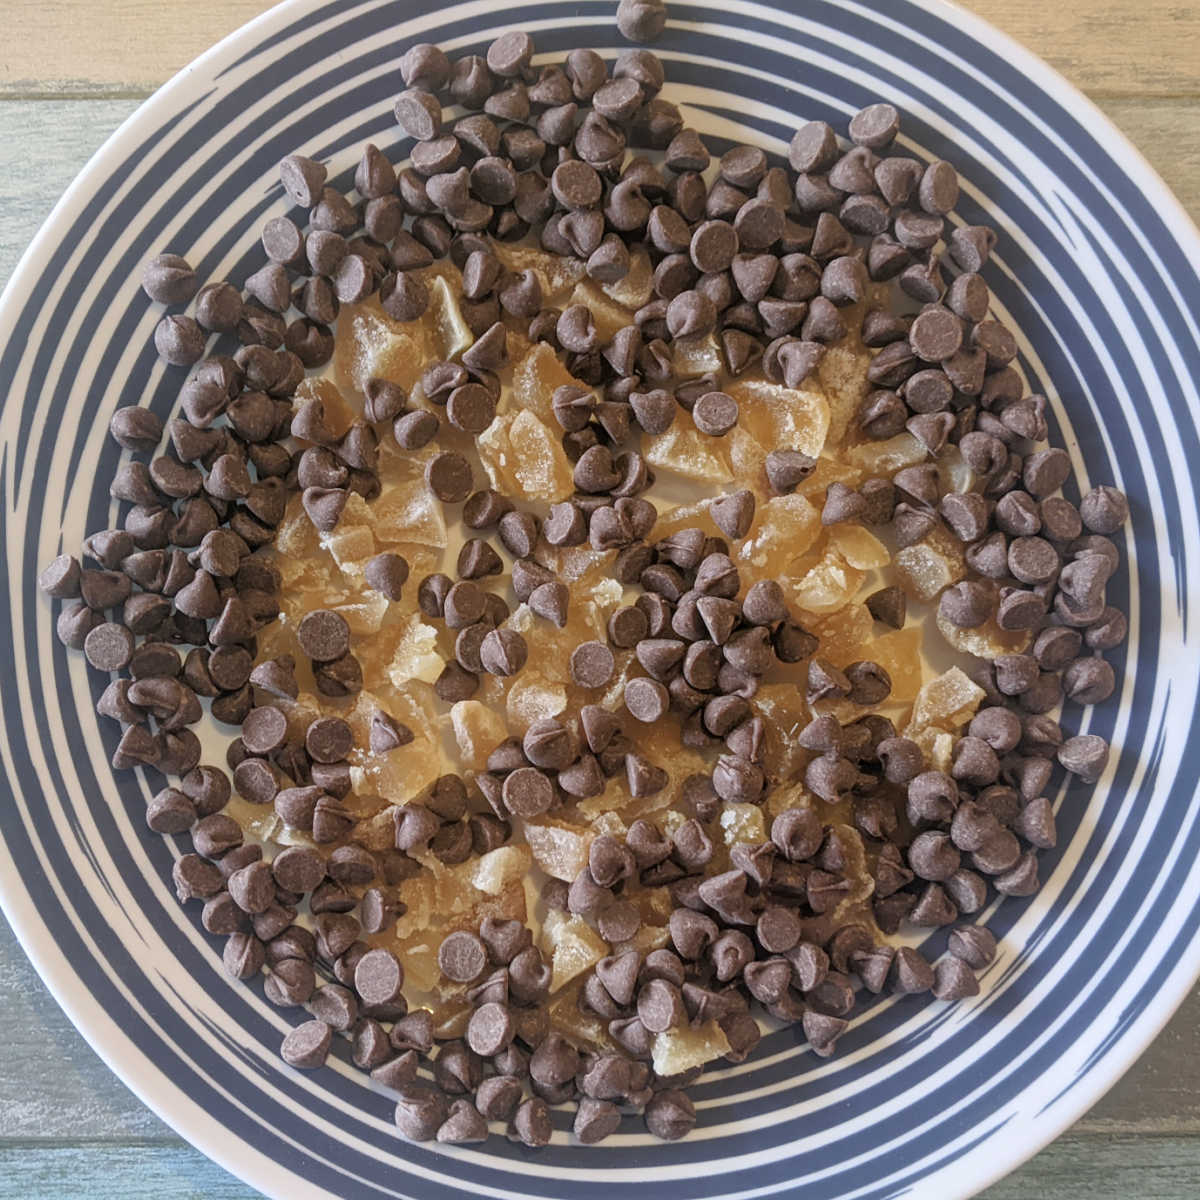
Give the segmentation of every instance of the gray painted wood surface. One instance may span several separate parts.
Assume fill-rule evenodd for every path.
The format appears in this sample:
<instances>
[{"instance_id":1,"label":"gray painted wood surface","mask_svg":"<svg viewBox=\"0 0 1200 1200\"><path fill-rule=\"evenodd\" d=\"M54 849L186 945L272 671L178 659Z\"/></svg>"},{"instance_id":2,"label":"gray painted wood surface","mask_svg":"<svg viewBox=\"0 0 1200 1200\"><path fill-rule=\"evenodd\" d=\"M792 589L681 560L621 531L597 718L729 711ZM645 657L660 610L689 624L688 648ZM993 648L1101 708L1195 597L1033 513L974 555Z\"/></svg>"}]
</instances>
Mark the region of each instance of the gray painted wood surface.
<instances>
[{"instance_id":1,"label":"gray painted wood surface","mask_svg":"<svg viewBox=\"0 0 1200 1200\"><path fill-rule=\"evenodd\" d=\"M0 5L9 33L0 61L0 286L67 184L106 137L169 72L262 7L254 0L216 0L189 6L128 0L89 5L73 0L12 0ZM65 1197L232 1200L255 1194L176 1137L117 1080L71 1026L31 968L8 928L0 920L0 1007L8 1046L0 1060L0 1199ZM1171 0L973 0L970 6L1032 45L1084 87L1152 162L1194 217L1200 209L1200 6ZM1129 1200L1194 1200L1200 1193L1200 988L1126 1077L1067 1134L985 1194L986 1200ZM86 47L79 32L87 13L100 14L99 28L89 26ZM146 51L133 58L126 52L132 35Z\"/></svg>"}]
</instances>

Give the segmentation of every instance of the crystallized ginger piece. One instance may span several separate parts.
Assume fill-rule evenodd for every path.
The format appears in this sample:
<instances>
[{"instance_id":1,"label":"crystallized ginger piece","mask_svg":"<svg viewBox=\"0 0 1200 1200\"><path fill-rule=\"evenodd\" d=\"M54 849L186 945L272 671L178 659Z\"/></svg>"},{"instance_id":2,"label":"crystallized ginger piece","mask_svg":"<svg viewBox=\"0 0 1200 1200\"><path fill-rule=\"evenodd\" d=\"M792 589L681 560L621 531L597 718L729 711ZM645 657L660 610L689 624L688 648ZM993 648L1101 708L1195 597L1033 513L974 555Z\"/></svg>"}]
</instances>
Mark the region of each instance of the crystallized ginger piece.
<instances>
[{"instance_id":1,"label":"crystallized ginger piece","mask_svg":"<svg viewBox=\"0 0 1200 1200\"><path fill-rule=\"evenodd\" d=\"M822 531L819 511L802 495L790 494L775 497L757 507L756 517L749 534L737 550L737 564L750 568L760 576L777 577L785 574L788 566L813 546Z\"/></svg>"},{"instance_id":2,"label":"crystallized ginger piece","mask_svg":"<svg viewBox=\"0 0 1200 1200\"><path fill-rule=\"evenodd\" d=\"M372 378L381 378L397 384L410 393L418 381L429 356L423 329L419 323L402 324L387 317L375 300L342 312L339 335L335 342L334 377L339 386L362 393Z\"/></svg>"},{"instance_id":3,"label":"crystallized ginger piece","mask_svg":"<svg viewBox=\"0 0 1200 1200\"><path fill-rule=\"evenodd\" d=\"M849 487L857 487L864 477L860 468L839 458L833 458L826 454L818 458L813 472L798 485L796 490L819 509L823 507L829 485L835 482L842 483Z\"/></svg>"},{"instance_id":4,"label":"crystallized ginger piece","mask_svg":"<svg viewBox=\"0 0 1200 1200\"><path fill-rule=\"evenodd\" d=\"M820 614L832 613L848 604L863 582L864 573L853 567L831 546L827 548L821 559L800 577L787 580L791 599L799 607L809 613Z\"/></svg>"},{"instance_id":5,"label":"crystallized ginger piece","mask_svg":"<svg viewBox=\"0 0 1200 1200\"><path fill-rule=\"evenodd\" d=\"M891 555L887 547L863 526L853 523L841 523L832 528L829 535L831 543L851 566L861 570L871 570L887 565L891 560Z\"/></svg>"},{"instance_id":6,"label":"crystallized ginger piece","mask_svg":"<svg viewBox=\"0 0 1200 1200\"><path fill-rule=\"evenodd\" d=\"M379 631L389 606L387 598L378 593L367 591L348 600L327 606L332 610L343 616L350 628L351 634L357 637L371 636Z\"/></svg>"},{"instance_id":7,"label":"crystallized ginger piece","mask_svg":"<svg viewBox=\"0 0 1200 1200\"><path fill-rule=\"evenodd\" d=\"M898 551L895 562L897 573L902 587L913 597L927 602L935 599L944 588L962 579L967 572L961 546L947 530L936 527L925 538Z\"/></svg>"},{"instance_id":8,"label":"crystallized ginger piece","mask_svg":"<svg viewBox=\"0 0 1200 1200\"><path fill-rule=\"evenodd\" d=\"M766 840L767 832L761 806L745 803L724 804L719 815L719 823L726 846L730 848L739 843L760 843Z\"/></svg>"},{"instance_id":9,"label":"crystallized ginger piece","mask_svg":"<svg viewBox=\"0 0 1200 1200\"><path fill-rule=\"evenodd\" d=\"M439 275L429 282L429 307L421 320L427 331L436 358L447 360L454 358L472 345L475 339L463 318L456 290L444 276Z\"/></svg>"},{"instance_id":10,"label":"crystallized ginger piece","mask_svg":"<svg viewBox=\"0 0 1200 1200\"><path fill-rule=\"evenodd\" d=\"M820 640L817 654L841 668L864 657L859 651L863 643L871 639L874 628L874 621L864 603L853 601L836 612L821 616L804 613L799 615L800 623Z\"/></svg>"},{"instance_id":11,"label":"crystallized ginger piece","mask_svg":"<svg viewBox=\"0 0 1200 1200\"><path fill-rule=\"evenodd\" d=\"M542 934L542 945L552 950L551 965L552 969L551 992L556 992L576 977L588 970L609 953L609 946L582 917L571 915L552 909L545 919Z\"/></svg>"},{"instance_id":12,"label":"crystallized ginger piece","mask_svg":"<svg viewBox=\"0 0 1200 1200\"><path fill-rule=\"evenodd\" d=\"M550 817L544 817L536 820L526 819L522 825L535 863L550 876L571 883L588 863L589 848L598 831L580 828Z\"/></svg>"},{"instance_id":13,"label":"crystallized ginger piece","mask_svg":"<svg viewBox=\"0 0 1200 1200\"><path fill-rule=\"evenodd\" d=\"M463 864L470 872L470 881L473 887L488 895L497 896L510 884L521 881L532 865L532 856L528 845L508 844L483 854L476 861Z\"/></svg>"},{"instance_id":14,"label":"crystallized ginger piece","mask_svg":"<svg viewBox=\"0 0 1200 1200\"><path fill-rule=\"evenodd\" d=\"M539 342L517 364L513 371L512 398L516 405L531 412L550 429L559 428L552 406L552 395L559 386L573 385L588 390L587 386L571 375L549 343Z\"/></svg>"},{"instance_id":15,"label":"crystallized ginger piece","mask_svg":"<svg viewBox=\"0 0 1200 1200\"><path fill-rule=\"evenodd\" d=\"M920 748L924 757L927 769L949 773L952 766L952 753L955 740L953 735L935 726L931 726L912 732L906 731L906 736L910 736Z\"/></svg>"},{"instance_id":16,"label":"crystallized ginger piece","mask_svg":"<svg viewBox=\"0 0 1200 1200\"><path fill-rule=\"evenodd\" d=\"M471 770L478 771L485 769L488 755L507 735L506 723L497 712L475 700L458 701L451 707L450 716L453 730L463 766Z\"/></svg>"},{"instance_id":17,"label":"crystallized ginger piece","mask_svg":"<svg viewBox=\"0 0 1200 1200\"><path fill-rule=\"evenodd\" d=\"M817 459L825 446L830 424L830 405L822 390L807 383L799 390L761 380L748 379L730 384L727 391L739 404L738 427L744 429L765 450L792 449Z\"/></svg>"},{"instance_id":18,"label":"crystallized ginger piece","mask_svg":"<svg viewBox=\"0 0 1200 1200\"><path fill-rule=\"evenodd\" d=\"M443 669L444 663L437 649L437 630L423 621L421 614L415 612L399 619L397 626L401 635L387 669L387 675L393 687L400 688L412 679L432 684Z\"/></svg>"},{"instance_id":19,"label":"crystallized ginger piece","mask_svg":"<svg viewBox=\"0 0 1200 1200\"><path fill-rule=\"evenodd\" d=\"M537 276L543 293L543 302L546 306L563 307L566 293L585 277L585 264L577 258L548 253L535 246L498 241L493 243L492 249L504 268L514 273L519 273L527 269L533 270Z\"/></svg>"},{"instance_id":20,"label":"crystallized ginger piece","mask_svg":"<svg viewBox=\"0 0 1200 1200\"><path fill-rule=\"evenodd\" d=\"M712 333L684 336L674 340L671 345L673 368L677 377L685 378L718 373L723 369L723 353L720 345Z\"/></svg>"},{"instance_id":21,"label":"crystallized ginger piece","mask_svg":"<svg viewBox=\"0 0 1200 1200\"><path fill-rule=\"evenodd\" d=\"M930 726L936 726L946 730L955 730L973 716L985 694L960 668L953 667L924 684L917 694L906 736L913 736L909 731L918 731Z\"/></svg>"},{"instance_id":22,"label":"crystallized ginger piece","mask_svg":"<svg viewBox=\"0 0 1200 1200\"><path fill-rule=\"evenodd\" d=\"M297 411L309 400L316 399L322 403L324 410L324 424L337 437L343 436L353 422L362 414L351 405L337 385L329 377L306 377L297 385L292 406Z\"/></svg>"},{"instance_id":23,"label":"crystallized ginger piece","mask_svg":"<svg viewBox=\"0 0 1200 1200\"><path fill-rule=\"evenodd\" d=\"M839 344L828 346L818 366L817 375L829 404L830 418L826 444L831 447L840 446L872 386L868 380L867 373L873 354L861 342L855 333Z\"/></svg>"},{"instance_id":24,"label":"crystallized ginger piece","mask_svg":"<svg viewBox=\"0 0 1200 1200\"><path fill-rule=\"evenodd\" d=\"M928 457L927 447L909 432L905 431L891 438L879 441L866 441L850 448L845 453L845 459L863 470L866 475L890 477L903 468L924 463Z\"/></svg>"},{"instance_id":25,"label":"crystallized ginger piece","mask_svg":"<svg viewBox=\"0 0 1200 1200\"><path fill-rule=\"evenodd\" d=\"M731 1049L728 1040L715 1019L696 1027L682 1026L668 1030L655 1036L652 1052L652 1062L655 1072L661 1076L676 1075L724 1056Z\"/></svg>"},{"instance_id":26,"label":"crystallized ginger piece","mask_svg":"<svg viewBox=\"0 0 1200 1200\"><path fill-rule=\"evenodd\" d=\"M1001 655L1023 653L1028 649L1032 636L1029 630L1004 630L998 624L993 613L981 626L969 630L954 625L939 610L936 614L936 625L945 640L957 651L992 660Z\"/></svg>"},{"instance_id":27,"label":"crystallized ginger piece","mask_svg":"<svg viewBox=\"0 0 1200 1200\"><path fill-rule=\"evenodd\" d=\"M539 547L537 554L538 561L564 582L571 584L579 583L586 586L595 580L608 575L609 569L616 556L616 550L594 550L587 543L572 547Z\"/></svg>"},{"instance_id":28,"label":"crystallized ginger piece","mask_svg":"<svg viewBox=\"0 0 1200 1200\"><path fill-rule=\"evenodd\" d=\"M863 642L844 662L835 661L835 665L842 666L855 661L875 661L887 671L893 682L889 700L910 704L915 698L921 686L923 675L921 656L922 632L920 627L914 626L884 634Z\"/></svg>"},{"instance_id":29,"label":"crystallized ginger piece","mask_svg":"<svg viewBox=\"0 0 1200 1200\"><path fill-rule=\"evenodd\" d=\"M301 496L297 493L289 497L284 519L277 528L274 547L280 559L290 560L297 565L305 564L317 555L319 544L318 534L302 505ZM277 564L281 566L285 565L277 559Z\"/></svg>"},{"instance_id":30,"label":"crystallized ginger piece","mask_svg":"<svg viewBox=\"0 0 1200 1200\"><path fill-rule=\"evenodd\" d=\"M447 534L442 508L422 479L413 479L385 489L372 505L374 533L381 543L409 542L441 549L447 546Z\"/></svg>"},{"instance_id":31,"label":"crystallized ginger piece","mask_svg":"<svg viewBox=\"0 0 1200 1200\"><path fill-rule=\"evenodd\" d=\"M732 474L738 486L750 488L761 500L774 494L767 477L765 467L768 450L761 445L755 438L739 425L734 427L725 437Z\"/></svg>"},{"instance_id":32,"label":"crystallized ginger piece","mask_svg":"<svg viewBox=\"0 0 1200 1200\"><path fill-rule=\"evenodd\" d=\"M581 1009L579 1001L585 976L577 976L574 980L552 996L549 1005L550 1029L560 1033L580 1049L589 1048L600 1053L611 1053L616 1047L607 1030L607 1022Z\"/></svg>"},{"instance_id":33,"label":"crystallized ginger piece","mask_svg":"<svg viewBox=\"0 0 1200 1200\"><path fill-rule=\"evenodd\" d=\"M413 741L380 755L354 751L350 769L352 785L356 791L375 794L396 805L402 805L413 801L424 793L447 768L439 747L422 737L415 737Z\"/></svg>"},{"instance_id":34,"label":"crystallized ginger piece","mask_svg":"<svg viewBox=\"0 0 1200 1200\"><path fill-rule=\"evenodd\" d=\"M632 312L649 303L653 296L653 268L644 246L638 245L630 251L630 267L628 272L622 279L612 283L601 285L601 290L615 303Z\"/></svg>"},{"instance_id":35,"label":"crystallized ginger piece","mask_svg":"<svg viewBox=\"0 0 1200 1200\"><path fill-rule=\"evenodd\" d=\"M707 498L694 503L680 504L660 512L647 540L652 544L666 538L684 528L701 528L707 536L720 536L720 532L710 514L711 500Z\"/></svg>"},{"instance_id":36,"label":"crystallized ginger piece","mask_svg":"<svg viewBox=\"0 0 1200 1200\"><path fill-rule=\"evenodd\" d=\"M343 573L352 579L360 578L365 562L374 555L376 548L375 540L371 529L365 526L355 526L344 528L340 525L330 533L321 535L321 542Z\"/></svg>"},{"instance_id":37,"label":"crystallized ginger piece","mask_svg":"<svg viewBox=\"0 0 1200 1200\"><path fill-rule=\"evenodd\" d=\"M647 462L660 470L710 486L721 486L733 482L726 451L720 444L723 439L716 439L702 434L680 413L671 428L664 433L650 439L644 453Z\"/></svg>"},{"instance_id":38,"label":"crystallized ginger piece","mask_svg":"<svg viewBox=\"0 0 1200 1200\"><path fill-rule=\"evenodd\" d=\"M769 683L761 686L753 701L754 707L766 725L763 766L771 778L786 782L799 776L810 755L797 745L797 736L812 718L803 693L794 683Z\"/></svg>"},{"instance_id":39,"label":"crystallized ginger piece","mask_svg":"<svg viewBox=\"0 0 1200 1200\"><path fill-rule=\"evenodd\" d=\"M573 473L559 440L546 425L529 410L499 415L476 441L480 456L493 486L502 493L525 500L554 502L568 497L573 490Z\"/></svg>"},{"instance_id":40,"label":"crystallized ginger piece","mask_svg":"<svg viewBox=\"0 0 1200 1200\"><path fill-rule=\"evenodd\" d=\"M506 696L506 712L509 728L513 735L520 736L536 721L555 718L567 708L567 696L564 684L549 679L527 666L512 682Z\"/></svg>"}]
</instances>

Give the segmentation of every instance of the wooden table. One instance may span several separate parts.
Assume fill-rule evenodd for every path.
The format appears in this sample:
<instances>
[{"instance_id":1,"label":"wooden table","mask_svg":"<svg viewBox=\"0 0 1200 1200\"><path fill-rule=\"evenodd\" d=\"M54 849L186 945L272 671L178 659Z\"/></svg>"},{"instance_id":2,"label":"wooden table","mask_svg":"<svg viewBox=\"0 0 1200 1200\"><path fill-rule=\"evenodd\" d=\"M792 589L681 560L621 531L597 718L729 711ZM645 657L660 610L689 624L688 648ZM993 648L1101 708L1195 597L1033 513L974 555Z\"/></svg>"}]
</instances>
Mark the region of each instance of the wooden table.
<instances>
[{"instance_id":1,"label":"wooden table","mask_svg":"<svg viewBox=\"0 0 1200 1200\"><path fill-rule=\"evenodd\" d=\"M156 87L214 42L268 6L258 0L9 0L2 6L6 43L0 61L0 285L63 189L110 132ZM0 921L0 1005L9 1049L0 1056L0 1197L244 1198L255 1194L180 1140L125 1089L81 1039L47 993L5 925ZM1043 55L1093 98L1146 155L1194 216L1200 219L1200 5L1190 0L970 0L969 6ZM987 1200L1041 1196L1052 1200L1185 1199L1200 1196L1200 996L1198 989L1135 1068L1076 1127L987 1194Z\"/></svg>"}]
</instances>

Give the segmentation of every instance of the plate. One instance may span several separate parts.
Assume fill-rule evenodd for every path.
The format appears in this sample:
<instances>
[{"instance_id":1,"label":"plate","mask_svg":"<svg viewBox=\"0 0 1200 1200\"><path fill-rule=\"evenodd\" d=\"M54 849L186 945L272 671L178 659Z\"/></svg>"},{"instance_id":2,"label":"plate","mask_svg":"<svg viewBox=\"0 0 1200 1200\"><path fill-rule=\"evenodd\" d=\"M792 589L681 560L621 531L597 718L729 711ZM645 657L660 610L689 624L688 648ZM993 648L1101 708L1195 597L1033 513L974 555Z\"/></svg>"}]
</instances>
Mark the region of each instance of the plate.
<instances>
[{"instance_id":1,"label":"plate","mask_svg":"<svg viewBox=\"0 0 1200 1200\"><path fill-rule=\"evenodd\" d=\"M396 1136L389 1101L344 1061L313 1075L290 1070L276 1052L294 1018L222 972L218 944L174 898L168 876L181 847L146 831L142 814L154 783L107 768L116 735L92 710L102 683L55 641L52 608L33 587L38 567L116 516L106 490L120 454L105 432L113 408L136 402L170 413L182 375L156 361L149 339L158 314L137 287L140 263L163 249L187 254L203 277L243 279L256 264L257 228L281 206L274 164L293 151L332 161L335 185L349 189L356 148L369 138L395 158L403 154L391 111L401 52L415 41L436 41L453 53L481 51L513 19L532 32L542 54L593 44L608 58L620 51L611 2L514 2L499 21L494 4L292 3L275 8L207 53L147 102L92 159L31 246L0 301L4 582L0 595L1 755L12 794L0 811L0 900L27 953L86 1038L137 1094L189 1141L270 1196L541 1197L640 1198L962 1196L976 1191L1036 1151L1089 1107L1153 1038L1200 970L1200 731L1197 727L1197 508L1200 240L1184 213L1142 159L1089 103L1038 60L975 18L936 0L798 0L776 7L740 0L671 4L668 32L654 48L668 62L668 95L704 133L782 151L798 118L825 118L841 129L852 111L883 98L904 110L904 148L922 157L952 157L965 179L960 217L995 224L1002 238L987 275L1000 316L1022 333L1022 367L1051 402L1058 440L1074 458L1078 484L1113 481L1130 495L1134 517L1110 599L1130 614L1131 638L1116 656L1120 696L1066 726L1108 735L1119 750L1095 790L1076 785L1055 797L1063 844L1041 857L1045 888L1030 901L1007 900L989 920L1004 946L979 999L954 1005L890 1000L865 1009L827 1062L812 1058L794 1031L771 1034L751 1062L707 1073L695 1090L701 1125L680 1144L653 1143L635 1117L599 1148L575 1146L559 1112L553 1145L536 1153L494 1138L485 1148L434 1149Z\"/></svg>"}]
</instances>

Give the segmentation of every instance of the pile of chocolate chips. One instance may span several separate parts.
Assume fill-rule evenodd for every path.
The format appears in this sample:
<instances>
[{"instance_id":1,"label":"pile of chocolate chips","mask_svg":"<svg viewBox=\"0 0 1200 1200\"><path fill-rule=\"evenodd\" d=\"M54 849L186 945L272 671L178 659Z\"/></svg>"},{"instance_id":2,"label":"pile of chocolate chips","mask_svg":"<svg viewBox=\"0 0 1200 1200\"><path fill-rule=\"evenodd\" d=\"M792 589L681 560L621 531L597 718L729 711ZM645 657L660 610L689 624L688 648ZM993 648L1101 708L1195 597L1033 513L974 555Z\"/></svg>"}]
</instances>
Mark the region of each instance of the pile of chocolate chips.
<instances>
[{"instance_id":1,"label":"pile of chocolate chips","mask_svg":"<svg viewBox=\"0 0 1200 1200\"><path fill-rule=\"evenodd\" d=\"M148 265L142 285L153 300L194 309L162 317L153 337L162 358L191 371L169 425L139 406L117 410L110 431L131 453L112 484L123 522L47 566L38 582L60 605L58 637L112 677L98 710L123 726L113 766L152 768L174 779L148 805L149 828L193 842L173 872L180 900L198 899L233 976L265 976L267 1000L311 1014L284 1039L283 1058L303 1069L324 1064L336 1032L351 1038L353 1062L400 1095L395 1121L406 1137L482 1141L493 1119L530 1146L550 1140L549 1104L578 1100L575 1134L594 1143L618 1127L621 1103L643 1107L647 1127L660 1138L682 1137L696 1121L683 1076L662 1078L649 1065L656 1036L715 1021L737 1062L760 1037L750 1004L802 1027L815 1053L830 1054L860 991L970 996L996 945L982 926L957 927L940 963L878 940L902 925L946 926L997 894L1028 895L1038 886L1036 851L1056 842L1049 790L1055 762L1088 782L1100 777L1109 749L1098 736L1068 736L1049 714L1062 701L1098 703L1115 688L1105 652L1125 639L1126 619L1104 599L1128 506L1119 491L1099 486L1077 507L1054 494L1071 473L1065 452L1046 448L1045 398L1024 394L1013 334L992 318L981 270L995 242L991 229L946 223L959 195L954 168L893 153L897 110L877 103L851 121L849 149L820 121L797 129L784 167L749 145L725 152L710 183L710 152L662 92L664 67L652 52L631 49L610 65L587 49L534 69L532 39L516 30L456 62L430 44L406 52L395 118L415 143L404 170L368 145L355 175L356 201L327 185L324 165L293 155L279 169L295 213L269 220L261 235L268 262L242 285L200 283L184 258L165 253ZM614 675L614 650L633 649L644 672L623 690L630 726L597 704L498 746L477 778L441 777L424 803L395 810L395 848L371 853L352 839L349 723L323 715L294 741L283 710L300 693L291 659L258 659L257 635L278 616L280 577L262 558L296 490L317 529L334 530L351 494L378 495L378 436L417 451L448 425L476 436L494 419L510 323L554 347L583 387L560 388L553 401L578 492L539 515L476 483L469 459L451 450L429 460L427 486L472 529L456 572L419 581L420 610L457 631L455 653L435 687L444 702L474 695L483 673L509 676L526 666L526 641L506 625L509 603L479 583L504 571L491 531L511 557L514 598L561 627L570 592L538 559L539 546L615 549L614 576L639 594L570 659L576 684L601 689ZM764 727L753 700L764 673L793 667L809 699L882 703L891 683L878 663L829 664L772 579L743 586L729 548L754 526L755 492L743 487L716 500L711 515L729 542L690 528L648 545L656 514L640 437L665 433L681 408L714 439L736 426L739 406L715 378L675 379L670 342L715 332L731 377L760 365L769 379L798 387L847 331L843 311L895 280L900 303L871 307L860 335L877 352L857 427L868 440L912 432L934 457L952 445L979 477L977 491L946 493L934 462L826 492L823 521L889 525L901 547L943 529L963 543L970 576L942 592L937 610L954 627L1032 631L1032 650L970 665L987 700L956 743L949 772L928 770L920 747L875 714L846 725L820 715L799 733L808 790L829 803L849 799L874 881L874 925L834 922L853 848L804 806L782 812L762 844L736 846L729 871L709 875L716 821L726 803L762 803L776 784L761 767ZM612 1053L581 1052L548 1023L549 969L524 924L492 920L445 938L438 961L446 981L468 988L472 1013L464 1036L436 1046L430 1012L407 1009L402 962L362 937L386 932L404 910L393 889L423 869L409 851L428 849L449 864L492 850L512 835L514 821L599 793L619 773L635 797L662 790L667 774L638 751L636 725L677 713L685 745L714 752L711 772L687 781L691 818L668 835L642 819L623 838L597 837L578 879L544 887L546 905L589 919L614 944L632 937L641 919L625 888L669 887L671 949L617 952L596 964L580 1003L607 1024ZM430 302L420 269L448 255L463 275L463 315L476 340L459 361L428 364L422 408L386 379L368 385L363 419L334 437L317 400L291 401L306 372L330 361L339 307L374 295L396 321L417 320ZM607 285L628 273L631 246L645 246L654 264L654 298L604 343L586 306L545 309L536 273L505 273L492 243L533 237ZM354 697L363 682L345 619L324 609L305 616L297 635L324 698ZM314 842L265 854L223 810L234 787ZM224 769L199 763L204 700L215 720L241 728ZM620 0L620 31L640 41L661 33L666 10L653 0ZM765 461L770 491L794 490L817 464L783 445ZM368 585L394 602L409 580L404 558L382 553L367 565ZM383 753L414 736L398 720L377 712L368 749ZM880 623L904 624L905 594L892 586L867 601ZM433 1053L432 1082L418 1080L418 1059ZM444 100L472 111L447 122Z\"/></svg>"}]
</instances>

